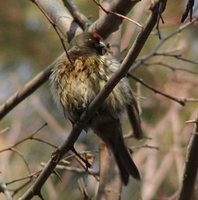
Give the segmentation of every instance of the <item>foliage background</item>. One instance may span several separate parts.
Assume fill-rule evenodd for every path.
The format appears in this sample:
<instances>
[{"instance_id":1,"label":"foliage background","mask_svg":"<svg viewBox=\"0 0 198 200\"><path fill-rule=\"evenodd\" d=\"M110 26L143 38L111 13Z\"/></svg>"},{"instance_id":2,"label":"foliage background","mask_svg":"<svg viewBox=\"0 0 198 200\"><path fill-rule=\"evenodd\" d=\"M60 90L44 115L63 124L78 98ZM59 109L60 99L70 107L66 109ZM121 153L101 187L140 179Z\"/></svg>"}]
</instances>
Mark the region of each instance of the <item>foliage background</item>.
<instances>
[{"instance_id":1,"label":"foliage background","mask_svg":"<svg viewBox=\"0 0 198 200\"><path fill-rule=\"evenodd\" d=\"M178 189L182 176L188 142L194 125L184 123L196 117L197 113L198 102L189 102L183 107L172 101L156 94L131 80L131 84L135 92L143 97L140 101L142 110L143 128L145 133L151 140L138 141L129 140L127 144L138 147L146 144L160 148L158 150L151 148L134 148L134 158L141 171L143 179L141 185L141 191L143 199L169 199ZM2 103L16 91L23 87L25 83L54 60L63 50L59 39L52 27L38 9L29 1L18 1L8 0L0 2L0 103ZM31 134L47 121L48 125L38 133L38 137L57 145L63 141L71 129L71 125L65 121L61 113L57 109L52 100L49 88L48 82L8 114L0 123L0 131L8 127L7 131L0 134L0 150L9 147L17 141ZM140 66L135 73L145 81L161 91L178 98L193 98L198 99L198 81L197 74L177 70L173 71L159 65ZM81 199L82 195L78 189L77 182L81 176L85 182L90 197L95 195L97 182L94 178L85 174L74 173L67 171L60 171L62 182L55 176L48 180L43 190L48 199L62 199L66 196L72 199ZM167 42L160 51L169 51L176 50L181 53L183 57L197 62L198 47L197 24L190 27ZM19 155L10 151L0 153L0 179L7 183L11 181L28 175L27 168ZM53 149L46 144L30 140L17 146L17 150L22 153L33 172L39 169L41 162L47 162ZM163 15L166 24L159 26L163 37L180 27L180 19L185 7L185 1L168 1L167 10ZM144 24L149 15L149 1L144 0L138 3L128 16L142 24ZM122 28L122 49L129 47L140 30L133 24L125 21ZM79 151L90 150L95 152L98 148L98 139L94 134L82 134L76 146ZM167 57L155 57L149 62L164 62L169 64L173 67L180 67L198 72L198 65ZM91 0L75 0L81 11L93 21L98 18L98 8ZM149 53L159 41L158 37L153 33L150 37L141 55ZM130 185L123 191L123 199L130 199L134 194L135 182L131 181ZM123 121L123 128L126 135L130 129L125 115ZM23 181L8 185L9 190L19 187ZM70 165L79 167L79 163L72 159ZM198 199L197 189L193 199ZM15 196L17 197L23 192L25 188ZM97 167L97 161L94 165L95 171ZM0 195L0 200L4 197ZM99 155L94 153L96 157Z\"/></svg>"}]
</instances>

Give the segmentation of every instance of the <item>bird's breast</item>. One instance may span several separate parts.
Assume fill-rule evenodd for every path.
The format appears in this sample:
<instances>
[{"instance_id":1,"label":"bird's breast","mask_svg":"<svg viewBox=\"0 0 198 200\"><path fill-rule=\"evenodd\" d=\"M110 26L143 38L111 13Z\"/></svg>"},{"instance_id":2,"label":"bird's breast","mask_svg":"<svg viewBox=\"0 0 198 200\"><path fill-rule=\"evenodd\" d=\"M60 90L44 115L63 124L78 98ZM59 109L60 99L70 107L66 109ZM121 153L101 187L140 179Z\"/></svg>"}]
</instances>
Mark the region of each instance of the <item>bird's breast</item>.
<instances>
[{"instance_id":1,"label":"bird's breast","mask_svg":"<svg viewBox=\"0 0 198 200\"><path fill-rule=\"evenodd\" d=\"M52 87L52 93L57 104L64 108L64 111L69 118L75 121L78 117L86 108L104 86L111 76L112 72L109 67L105 64L104 60L89 56L90 57L80 57L76 59L72 63L65 57L57 63L53 70L50 78ZM105 102L106 105L109 109L114 110L118 109L123 103L123 86L126 87L122 84L118 84L120 85L116 86Z\"/></svg>"}]
</instances>

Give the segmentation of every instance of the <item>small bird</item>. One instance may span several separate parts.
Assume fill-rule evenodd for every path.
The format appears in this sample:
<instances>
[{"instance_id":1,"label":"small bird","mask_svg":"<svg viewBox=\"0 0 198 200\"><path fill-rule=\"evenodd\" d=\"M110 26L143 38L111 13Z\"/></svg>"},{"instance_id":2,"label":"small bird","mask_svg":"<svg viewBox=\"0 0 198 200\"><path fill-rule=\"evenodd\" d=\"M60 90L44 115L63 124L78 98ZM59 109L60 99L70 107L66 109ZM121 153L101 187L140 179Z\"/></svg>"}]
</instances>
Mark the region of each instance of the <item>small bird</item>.
<instances>
[{"instance_id":1,"label":"small bird","mask_svg":"<svg viewBox=\"0 0 198 200\"><path fill-rule=\"evenodd\" d=\"M81 115L96 96L104 87L106 83L110 78L119 68L120 64L117 60L112 58L108 45L105 45L101 36L97 33L85 32L78 35L72 40L68 49L68 56L64 55L59 59L53 69L50 77L52 94L56 102L63 110L65 117L73 123L77 122L80 118ZM139 116L136 101L133 95L128 82L126 78L122 78L104 102L90 121L87 128L92 129L104 142L112 152L117 163L120 173L122 182L127 186L130 175L136 179L140 180L140 174L127 149L124 142L120 120L121 113L126 107L134 130L134 133L137 137L141 135L141 129Z\"/></svg>"}]
</instances>

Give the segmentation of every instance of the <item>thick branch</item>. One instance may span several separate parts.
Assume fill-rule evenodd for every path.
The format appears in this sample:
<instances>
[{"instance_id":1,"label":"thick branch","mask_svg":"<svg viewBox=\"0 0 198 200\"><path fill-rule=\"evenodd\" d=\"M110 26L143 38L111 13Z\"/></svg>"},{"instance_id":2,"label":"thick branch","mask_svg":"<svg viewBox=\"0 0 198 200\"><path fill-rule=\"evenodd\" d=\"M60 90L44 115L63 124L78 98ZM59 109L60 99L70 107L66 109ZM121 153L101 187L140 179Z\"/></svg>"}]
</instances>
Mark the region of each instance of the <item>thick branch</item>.
<instances>
[{"instance_id":1,"label":"thick branch","mask_svg":"<svg viewBox=\"0 0 198 200\"><path fill-rule=\"evenodd\" d=\"M43 171L35 182L26 192L22 197L21 200L30 200L34 195L38 195L40 194L40 190L43 185L47 179L53 171L60 160L64 155L65 153L69 151L74 144L78 138L85 124L91 119L98 108L104 101L108 96L113 89L120 80L127 72L139 54L151 32L155 25L157 21L159 6L161 2L162 1L157 1L159 2L156 2L153 8L151 17L149 19L144 30L140 33L134 45L129 51L128 55L127 56L124 60L119 71L113 75L107 83L104 88L91 103L88 107L87 109L82 115L79 122L75 124L68 138L61 146L58 150L53 156L46 166Z\"/></svg>"},{"instance_id":2,"label":"thick branch","mask_svg":"<svg viewBox=\"0 0 198 200\"><path fill-rule=\"evenodd\" d=\"M188 2L186 6L186 8L182 16L181 21L183 23L189 14L190 20L191 21L193 17L193 12L194 2L195 4L194 0L188 0Z\"/></svg>"},{"instance_id":3,"label":"thick branch","mask_svg":"<svg viewBox=\"0 0 198 200\"><path fill-rule=\"evenodd\" d=\"M198 146L198 117L196 120L196 124L194 134L192 134L189 144L187 154L186 162L184 171L183 175L183 179L181 187L177 200L190 200L192 197L195 185L198 168L198 158L197 154Z\"/></svg>"}]
</instances>

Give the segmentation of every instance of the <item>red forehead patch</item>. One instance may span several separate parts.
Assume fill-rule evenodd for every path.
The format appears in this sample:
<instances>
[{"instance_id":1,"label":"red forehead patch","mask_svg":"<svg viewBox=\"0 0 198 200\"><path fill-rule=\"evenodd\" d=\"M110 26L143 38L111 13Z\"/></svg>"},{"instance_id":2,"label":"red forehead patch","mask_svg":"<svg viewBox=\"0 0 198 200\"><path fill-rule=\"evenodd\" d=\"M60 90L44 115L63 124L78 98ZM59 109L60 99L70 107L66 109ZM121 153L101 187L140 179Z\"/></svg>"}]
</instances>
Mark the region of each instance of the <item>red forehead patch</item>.
<instances>
[{"instance_id":1,"label":"red forehead patch","mask_svg":"<svg viewBox=\"0 0 198 200\"><path fill-rule=\"evenodd\" d=\"M95 33L91 33L93 34L91 35L94 40L98 41L102 40L102 38L99 34Z\"/></svg>"}]
</instances>

